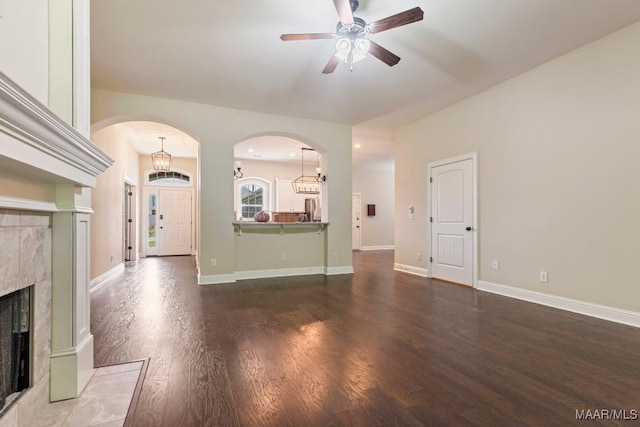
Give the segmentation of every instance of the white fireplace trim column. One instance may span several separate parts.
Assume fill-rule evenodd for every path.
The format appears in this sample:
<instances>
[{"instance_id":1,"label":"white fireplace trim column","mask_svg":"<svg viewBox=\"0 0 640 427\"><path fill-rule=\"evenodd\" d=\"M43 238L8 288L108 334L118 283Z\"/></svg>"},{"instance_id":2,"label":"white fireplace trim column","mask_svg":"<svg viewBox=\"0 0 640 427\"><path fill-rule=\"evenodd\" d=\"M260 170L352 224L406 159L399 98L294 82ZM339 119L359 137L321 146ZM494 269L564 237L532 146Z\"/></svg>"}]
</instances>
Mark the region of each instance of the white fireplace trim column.
<instances>
[{"instance_id":1,"label":"white fireplace trim column","mask_svg":"<svg viewBox=\"0 0 640 427\"><path fill-rule=\"evenodd\" d=\"M53 214L52 233L53 265L57 267L52 270L52 318L50 394L51 402L77 397L93 374L93 337L90 332L89 247L90 214L81 212L85 209L78 203L78 209L61 211ZM59 184L57 192L63 195L69 191L74 191L72 187Z\"/></svg>"}]
</instances>

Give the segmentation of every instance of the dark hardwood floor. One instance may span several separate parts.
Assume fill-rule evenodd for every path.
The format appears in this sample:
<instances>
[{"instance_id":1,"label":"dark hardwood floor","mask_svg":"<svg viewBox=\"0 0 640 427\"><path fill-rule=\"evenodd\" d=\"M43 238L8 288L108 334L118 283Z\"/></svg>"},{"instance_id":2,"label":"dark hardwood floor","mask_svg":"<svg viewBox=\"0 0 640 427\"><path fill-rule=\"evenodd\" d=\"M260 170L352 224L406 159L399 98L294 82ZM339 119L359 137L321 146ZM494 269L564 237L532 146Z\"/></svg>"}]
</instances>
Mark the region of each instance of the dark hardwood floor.
<instances>
[{"instance_id":1,"label":"dark hardwood floor","mask_svg":"<svg viewBox=\"0 0 640 427\"><path fill-rule=\"evenodd\" d=\"M630 327L393 271L392 251L354 253L354 276L313 276L243 281L234 284L197 286L194 260L189 257L150 258L129 264L125 273L92 293L92 329L95 339L95 363L100 366L150 357L150 361L133 420L135 426L311 426L528 425L561 426L586 423L576 420L576 410L608 410L624 410L628 419L640 408L640 330ZM588 425L631 425L639 422L599 419Z\"/></svg>"}]
</instances>

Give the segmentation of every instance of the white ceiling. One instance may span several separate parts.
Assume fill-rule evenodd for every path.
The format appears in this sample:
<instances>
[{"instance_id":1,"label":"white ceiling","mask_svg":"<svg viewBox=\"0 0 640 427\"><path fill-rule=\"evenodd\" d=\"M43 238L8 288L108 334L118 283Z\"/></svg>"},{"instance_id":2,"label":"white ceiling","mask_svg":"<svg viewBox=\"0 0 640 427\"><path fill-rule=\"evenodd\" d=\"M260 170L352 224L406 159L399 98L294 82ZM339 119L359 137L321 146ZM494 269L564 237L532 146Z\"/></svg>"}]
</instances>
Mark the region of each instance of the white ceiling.
<instances>
[{"instance_id":1,"label":"white ceiling","mask_svg":"<svg viewBox=\"0 0 640 427\"><path fill-rule=\"evenodd\" d=\"M182 131L171 126L156 122L142 121L131 121L129 122L119 123L115 125L129 142L135 150L142 154L148 155L161 149L161 142L160 137L164 137L164 150L175 157L196 158L198 151L198 142Z\"/></svg>"},{"instance_id":2,"label":"white ceiling","mask_svg":"<svg viewBox=\"0 0 640 427\"><path fill-rule=\"evenodd\" d=\"M381 164L380 151L393 152L386 139L392 130L483 90L632 23L640 20L640 0L361 0L357 15L369 22L418 6L425 10L424 20L370 36L376 42L402 58L398 65L391 68L371 56L356 64L352 73L342 63L330 76L320 73L334 51L332 40L280 41L281 33L333 32L338 19L332 0L209 1L198 0L182 3L166 0L111 0L91 2L92 85L98 88L184 100L240 109L354 124L354 141L360 140L374 152L372 163ZM354 159L367 156L354 150Z\"/></svg>"}]
</instances>

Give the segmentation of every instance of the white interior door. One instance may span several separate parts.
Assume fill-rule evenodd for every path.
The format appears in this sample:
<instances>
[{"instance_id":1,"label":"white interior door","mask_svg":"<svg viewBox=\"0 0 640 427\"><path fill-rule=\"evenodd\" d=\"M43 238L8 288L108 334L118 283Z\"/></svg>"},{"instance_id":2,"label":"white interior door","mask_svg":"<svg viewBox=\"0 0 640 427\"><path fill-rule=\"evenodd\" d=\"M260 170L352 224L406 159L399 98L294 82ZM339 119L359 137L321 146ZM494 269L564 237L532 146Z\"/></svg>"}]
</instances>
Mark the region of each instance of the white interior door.
<instances>
[{"instance_id":1,"label":"white interior door","mask_svg":"<svg viewBox=\"0 0 640 427\"><path fill-rule=\"evenodd\" d=\"M186 255L191 254L191 237L192 233L191 226L192 207L191 198L191 190L167 190L161 189L158 196L157 227L158 256L175 255Z\"/></svg>"},{"instance_id":2,"label":"white interior door","mask_svg":"<svg viewBox=\"0 0 640 427\"><path fill-rule=\"evenodd\" d=\"M471 158L431 168L431 249L432 257L431 261L432 277L471 286L473 285L473 271L474 203L473 162Z\"/></svg>"},{"instance_id":3,"label":"white interior door","mask_svg":"<svg viewBox=\"0 0 640 427\"><path fill-rule=\"evenodd\" d=\"M352 194L352 250L359 250L361 246L361 195L356 193Z\"/></svg>"}]
</instances>

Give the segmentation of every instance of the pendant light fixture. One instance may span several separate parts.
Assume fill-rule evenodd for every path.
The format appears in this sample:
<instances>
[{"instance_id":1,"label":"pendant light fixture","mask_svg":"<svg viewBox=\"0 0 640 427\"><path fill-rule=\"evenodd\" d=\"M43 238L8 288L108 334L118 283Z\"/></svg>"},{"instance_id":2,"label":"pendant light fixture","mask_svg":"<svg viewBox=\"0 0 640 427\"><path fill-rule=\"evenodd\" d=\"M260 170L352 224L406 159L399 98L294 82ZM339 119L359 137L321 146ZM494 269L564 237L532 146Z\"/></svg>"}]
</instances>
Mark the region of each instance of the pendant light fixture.
<instances>
[{"instance_id":1,"label":"pendant light fixture","mask_svg":"<svg viewBox=\"0 0 640 427\"><path fill-rule=\"evenodd\" d=\"M320 194L320 189L319 182L326 180L326 176L324 177L316 175L304 175L304 155L305 151L315 151L314 149L308 148L301 148L302 153L301 158L301 176L292 181L292 185L295 193L300 194ZM316 173L321 175L317 168Z\"/></svg>"},{"instance_id":2,"label":"pendant light fixture","mask_svg":"<svg viewBox=\"0 0 640 427\"><path fill-rule=\"evenodd\" d=\"M164 143L165 137L158 137L161 141L161 150L157 152L152 153L151 155L153 167L155 170L162 171L169 171L171 167L172 156L164 150Z\"/></svg>"}]
</instances>

